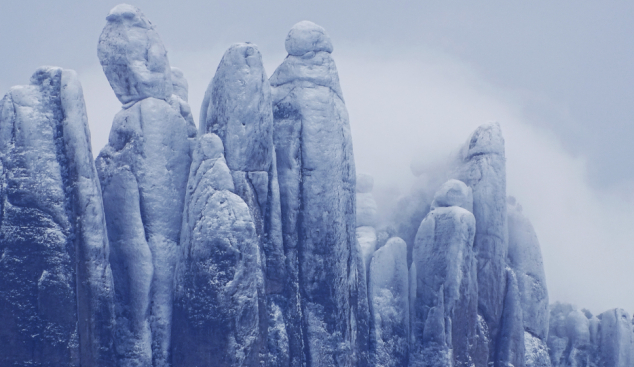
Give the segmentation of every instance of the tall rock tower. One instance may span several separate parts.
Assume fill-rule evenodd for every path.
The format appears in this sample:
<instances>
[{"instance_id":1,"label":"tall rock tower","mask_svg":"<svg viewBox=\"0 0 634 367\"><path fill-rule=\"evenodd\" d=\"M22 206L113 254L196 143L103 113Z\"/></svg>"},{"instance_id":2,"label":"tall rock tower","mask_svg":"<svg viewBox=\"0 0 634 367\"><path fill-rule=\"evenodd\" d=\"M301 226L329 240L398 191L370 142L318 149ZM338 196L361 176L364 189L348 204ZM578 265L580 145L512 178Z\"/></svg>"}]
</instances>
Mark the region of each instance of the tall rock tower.
<instances>
[{"instance_id":1,"label":"tall rock tower","mask_svg":"<svg viewBox=\"0 0 634 367\"><path fill-rule=\"evenodd\" d=\"M82 89L74 71L53 67L42 67L32 76L30 85L13 87L4 98L0 108L0 365L81 366L114 366L113 342L114 312L112 275L108 261L108 241L101 192L93 160Z\"/></svg>"},{"instance_id":2,"label":"tall rock tower","mask_svg":"<svg viewBox=\"0 0 634 367\"><path fill-rule=\"evenodd\" d=\"M333 48L329 37L323 28L311 22L302 21L291 28L285 44L288 55L269 80L273 89L274 141L276 149L282 212L282 228L290 282L297 282L298 288L290 290L291 308L300 303L301 309L289 309L289 336L291 361L292 365L300 365L303 359L308 366L351 366L356 358L354 353L357 333L352 324L356 324L356 315L352 314L350 275L360 269L355 265L357 246L355 235L355 170L349 122L334 61L331 56ZM295 304L293 297L301 299Z\"/></svg>"},{"instance_id":3,"label":"tall rock tower","mask_svg":"<svg viewBox=\"0 0 634 367\"><path fill-rule=\"evenodd\" d=\"M186 187L191 161L191 146L196 130L192 120L188 122L183 116L187 110L185 101L173 95L172 73L165 49L151 22L136 7L121 4L112 9L107 18L107 23L99 39L98 55L104 71L117 97L123 105L121 111L115 116L108 143L97 158L96 163L103 192L105 212L111 249L110 259L114 278L117 321L116 352L119 366L167 366L169 362L174 270L177 258Z\"/></svg>"}]
</instances>

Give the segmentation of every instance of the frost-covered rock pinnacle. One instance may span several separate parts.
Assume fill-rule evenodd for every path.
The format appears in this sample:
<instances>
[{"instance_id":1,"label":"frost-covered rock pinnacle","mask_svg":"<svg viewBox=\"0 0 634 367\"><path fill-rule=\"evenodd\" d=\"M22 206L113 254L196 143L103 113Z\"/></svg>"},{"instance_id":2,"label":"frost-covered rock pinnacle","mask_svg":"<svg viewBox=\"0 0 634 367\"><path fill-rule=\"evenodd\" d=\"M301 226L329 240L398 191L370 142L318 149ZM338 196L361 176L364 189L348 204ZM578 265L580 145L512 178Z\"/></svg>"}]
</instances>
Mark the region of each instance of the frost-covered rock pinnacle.
<instances>
[{"instance_id":1,"label":"frost-covered rock pinnacle","mask_svg":"<svg viewBox=\"0 0 634 367\"><path fill-rule=\"evenodd\" d=\"M261 312L269 311L260 315L262 319L261 329L265 331L266 324L271 331L269 337L269 358L271 363L287 364L288 354L281 351L288 350L288 336L286 324L290 324L289 298L296 299L295 284L288 283L282 237L280 198L273 135L273 121L271 89L262 61L261 55L256 45L247 43L233 45L226 51L206 92L201 111L200 133L215 133L223 141L226 160L235 186L235 193L243 199L249 208L258 238L258 248L262 257L261 269L249 269L253 272L264 272L266 292L258 295L263 303ZM266 335L260 335L260 341L265 348ZM285 317L279 318L276 311L284 312Z\"/></svg>"},{"instance_id":2,"label":"frost-covered rock pinnacle","mask_svg":"<svg viewBox=\"0 0 634 367\"><path fill-rule=\"evenodd\" d=\"M192 120L188 121L183 117L182 110L171 105L173 88L170 68L165 49L152 25L137 8L123 4L115 7L107 17L108 21L100 38L98 54L107 78L124 107L115 117L108 143L98 156L96 163L103 192L105 212L111 248L110 258L114 280L117 319L115 347L119 366L167 366L169 361L174 269L177 261L185 194L191 159L191 145L196 133Z\"/></svg>"},{"instance_id":3,"label":"frost-covered rock pinnacle","mask_svg":"<svg viewBox=\"0 0 634 367\"><path fill-rule=\"evenodd\" d=\"M367 324L358 320L368 318L363 305L350 303L364 302L364 297L351 297L351 272L359 272L359 266L353 268L350 264L357 244L355 236L355 171L349 122L334 61L331 56L332 46L324 30L313 23L305 21L297 24L290 31L286 41L288 56L270 78L273 94L274 133L282 208L282 224L285 250L290 269L289 278L298 280L301 297L303 339L307 344L296 341L291 347L291 359L304 358L309 365L349 366L367 354L367 344L361 339L368 332L355 329Z\"/></svg>"},{"instance_id":4,"label":"frost-covered rock pinnacle","mask_svg":"<svg viewBox=\"0 0 634 367\"><path fill-rule=\"evenodd\" d=\"M178 265L175 280L175 298L172 334L172 362L174 366L259 366L267 323L262 324L262 317L266 311L262 297L264 283L258 239L255 224L247 205L236 193L230 170L225 162L222 140L216 134L204 134L198 139L189 176L181 239L181 260Z\"/></svg>"},{"instance_id":5,"label":"frost-covered rock pinnacle","mask_svg":"<svg viewBox=\"0 0 634 367\"><path fill-rule=\"evenodd\" d=\"M410 301L413 308L411 312L410 366L432 366L469 365L477 359L478 333L478 315L477 310L478 292L476 260L473 247L476 225L474 215L462 207L452 205L435 207L425 218L420 225L416 238L413 253L411 284L412 292ZM460 181L453 180L443 185L437 196L437 205L461 203L469 207L471 197L470 188ZM439 200L448 191L454 193L453 200Z\"/></svg>"},{"instance_id":6,"label":"frost-covered rock pinnacle","mask_svg":"<svg viewBox=\"0 0 634 367\"><path fill-rule=\"evenodd\" d=\"M108 241L100 188L92 156L87 118L81 86L74 71L53 67L42 67L33 74L30 85L12 87L0 104L0 264L0 365L77 366L114 366L113 342L114 306L112 276L108 260Z\"/></svg>"}]
</instances>

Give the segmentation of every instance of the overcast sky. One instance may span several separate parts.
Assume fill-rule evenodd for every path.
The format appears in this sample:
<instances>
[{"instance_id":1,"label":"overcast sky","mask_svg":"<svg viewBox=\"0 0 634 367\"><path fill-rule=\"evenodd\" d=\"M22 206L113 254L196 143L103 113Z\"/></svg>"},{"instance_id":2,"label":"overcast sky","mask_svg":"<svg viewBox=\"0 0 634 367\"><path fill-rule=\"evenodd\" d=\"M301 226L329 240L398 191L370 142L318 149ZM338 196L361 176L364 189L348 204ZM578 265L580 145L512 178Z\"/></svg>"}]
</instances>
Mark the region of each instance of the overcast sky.
<instances>
[{"instance_id":1,"label":"overcast sky","mask_svg":"<svg viewBox=\"0 0 634 367\"><path fill-rule=\"evenodd\" d=\"M396 187L405 193L414 180L409 168L412 158L432 165L454 151L479 124L500 121L506 139L508 194L516 197L535 226L542 247L551 301L568 301L597 313L616 306L634 312L634 149L634 1L542 1L520 2L496 1L347 1L143 1L133 2L153 21L169 52L170 64L182 68L190 84L190 104L197 118L204 92L223 54L232 43L249 41L259 45L269 76L286 55L283 42L291 25L306 18L324 26L330 35L351 122L357 170L375 175L377 188ZM105 145L112 119L120 107L98 63L96 46L107 12L119 2L98 0L84 1L75 0L37 1L5 1L0 9L0 92L5 93L11 85L27 84L30 76L40 65L53 65L76 70L83 84L95 153Z\"/></svg>"}]
</instances>

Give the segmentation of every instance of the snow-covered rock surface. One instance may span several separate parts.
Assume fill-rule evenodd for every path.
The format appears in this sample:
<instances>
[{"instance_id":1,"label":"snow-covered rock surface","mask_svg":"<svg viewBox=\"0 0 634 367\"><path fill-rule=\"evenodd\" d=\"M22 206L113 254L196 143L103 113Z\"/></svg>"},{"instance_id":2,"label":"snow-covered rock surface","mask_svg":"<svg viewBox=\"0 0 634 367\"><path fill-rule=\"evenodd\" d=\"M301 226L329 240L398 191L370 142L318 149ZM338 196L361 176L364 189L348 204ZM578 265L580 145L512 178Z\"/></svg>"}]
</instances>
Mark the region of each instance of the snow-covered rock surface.
<instances>
[{"instance_id":1,"label":"snow-covered rock surface","mask_svg":"<svg viewBox=\"0 0 634 367\"><path fill-rule=\"evenodd\" d=\"M509 265L516 274L519 288L524 326L525 330L536 336L545 342L548 334L548 320L549 314L548 305L548 294L544 269L539 242L534 229L532 225L522 212L522 206L512 197L508 197L507 202L508 228L509 239L508 244L508 257Z\"/></svg>"},{"instance_id":2,"label":"snow-covered rock surface","mask_svg":"<svg viewBox=\"0 0 634 367\"><path fill-rule=\"evenodd\" d=\"M410 350L410 366L431 366L470 365L475 358L478 330L478 290L476 260L473 248L476 226L474 215L465 209L457 206L438 207L430 212L420 225L415 242L411 272L415 272L413 278L415 290L410 299L412 310ZM457 196L453 202L468 202L468 189L454 191Z\"/></svg>"},{"instance_id":3,"label":"snow-covered rock surface","mask_svg":"<svg viewBox=\"0 0 634 367\"><path fill-rule=\"evenodd\" d=\"M374 253L370 267L368 283L368 295L370 307L370 360L372 366L398 367L408 365L409 355L409 285L407 262L407 248L405 242L397 236L389 240L383 247Z\"/></svg>"},{"instance_id":4,"label":"snow-covered rock surface","mask_svg":"<svg viewBox=\"0 0 634 367\"><path fill-rule=\"evenodd\" d=\"M473 212L476 222L476 231L474 243L474 250L478 264L477 280L478 284L478 309L487 324L493 344L489 346L491 361L495 358L495 344L499 334L505 295L506 266L508 233L506 207L506 163L504 145L501 129L499 123L490 123L481 126L474 132L461 151L457 168L454 176L465 183L472 189L473 199Z\"/></svg>"},{"instance_id":5,"label":"snow-covered rock surface","mask_svg":"<svg viewBox=\"0 0 634 367\"><path fill-rule=\"evenodd\" d=\"M108 143L98 156L96 163L103 192L105 212L111 249L110 258L114 279L117 318L115 346L119 365L126 366L146 365L167 366L169 362L174 270L177 260L186 187L191 160L191 145L196 132L192 125L168 101L172 95L171 71L164 47L151 24L137 8L123 4L114 8L107 17L108 21L100 38L99 55L105 74L124 108L115 116Z\"/></svg>"},{"instance_id":6,"label":"snow-covered rock surface","mask_svg":"<svg viewBox=\"0 0 634 367\"><path fill-rule=\"evenodd\" d=\"M622 309L613 309L604 312L599 315L600 322L598 339L599 339L598 349L600 362L603 366L626 367L631 367L633 362L632 359L632 346L633 338L632 322L628 313Z\"/></svg>"},{"instance_id":7,"label":"snow-covered rock surface","mask_svg":"<svg viewBox=\"0 0 634 367\"><path fill-rule=\"evenodd\" d=\"M112 277L108 260L108 242L100 189L91 151L90 139L82 89L74 71L53 67L42 67L33 74L30 85L12 87L0 104L0 211L0 366L110 366L114 365L113 342L114 310Z\"/></svg>"},{"instance_id":8,"label":"snow-covered rock surface","mask_svg":"<svg viewBox=\"0 0 634 367\"><path fill-rule=\"evenodd\" d=\"M172 95L173 89L171 77L172 73L167 56L167 52L160 38L153 25L138 8L125 4L120 4L113 8L107 16L107 22L99 39L98 54L101 64L110 84L121 103L125 105L136 102L149 97L166 100Z\"/></svg>"},{"instance_id":9,"label":"snow-covered rock surface","mask_svg":"<svg viewBox=\"0 0 634 367\"><path fill-rule=\"evenodd\" d=\"M172 333L172 360L174 366L259 366L266 343L267 327L267 311L263 296L264 284L258 237L254 221L246 202L236 195L231 173L224 158L222 141L216 134L204 134L198 139L189 176L181 239L182 257L175 276L175 297Z\"/></svg>"},{"instance_id":10,"label":"snow-covered rock surface","mask_svg":"<svg viewBox=\"0 0 634 367\"><path fill-rule=\"evenodd\" d=\"M274 135L281 197L284 245L290 268L289 278L293 281L296 272L301 296L302 332L306 345L291 345L291 359L301 352L309 365L349 366L354 356L352 342L357 331L351 328L349 276L352 270L350 264L353 246L357 246L355 231L355 171L349 122L334 61L331 56L332 46L324 30L313 23L305 21L294 26L287 37L286 44L289 55L269 79L273 90Z\"/></svg>"},{"instance_id":11,"label":"snow-covered rock surface","mask_svg":"<svg viewBox=\"0 0 634 367\"><path fill-rule=\"evenodd\" d=\"M504 366L525 367L525 350L524 327L520 294L517 278L514 272L511 268L506 268L506 292L504 300L504 305L501 322L499 338L496 347L496 366Z\"/></svg>"},{"instance_id":12,"label":"snow-covered rock surface","mask_svg":"<svg viewBox=\"0 0 634 367\"><path fill-rule=\"evenodd\" d=\"M281 310L289 319L287 302L289 287L287 283L285 259L282 234L280 198L275 152L273 144L273 121L271 88L263 66L261 54L255 45L248 43L232 45L225 53L207 90L201 110L200 129L201 133L213 133L218 135L224 143L226 160L234 181L235 191L247 204L255 225L264 273L267 295L260 295L262 299L267 298L270 317L271 339L270 359L280 361L289 357L280 353L288 349L288 340L284 318L279 318L275 310Z\"/></svg>"}]
</instances>

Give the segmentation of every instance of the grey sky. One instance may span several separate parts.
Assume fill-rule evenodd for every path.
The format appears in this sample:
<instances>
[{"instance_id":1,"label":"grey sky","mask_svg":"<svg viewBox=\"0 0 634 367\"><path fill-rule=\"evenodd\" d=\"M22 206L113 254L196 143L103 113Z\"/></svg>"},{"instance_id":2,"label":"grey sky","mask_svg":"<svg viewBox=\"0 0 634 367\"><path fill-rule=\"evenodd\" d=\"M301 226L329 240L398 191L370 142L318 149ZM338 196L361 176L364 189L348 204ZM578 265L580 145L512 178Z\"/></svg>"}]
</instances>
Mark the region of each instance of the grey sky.
<instances>
[{"instance_id":1,"label":"grey sky","mask_svg":"<svg viewBox=\"0 0 634 367\"><path fill-rule=\"evenodd\" d=\"M196 117L204 91L225 49L234 42L251 41L260 46L269 76L284 57L284 39L292 24L307 18L325 27L333 41L343 90L350 113L358 169L375 175L377 186L406 188L415 180L408 171L411 158L435 164L463 142L477 125L494 119L501 123L507 142L509 194L517 197L535 226L542 245L551 299L572 302L596 312L615 306L634 311L634 295L629 286L634 275L634 195L634 87L634 2L558 1L507 2L411 1L391 2L347 1L271 1L232 1L133 1L152 20L168 49L171 65L182 68L190 84L190 101ZM11 85L25 84L37 66L54 65L77 70L84 88L95 149L105 145L110 123L119 106L98 64L96 46L107 12L119 2L98 0L6 1L0 6L0 92L4 93Z\"/></svg>"}]
</instances>

